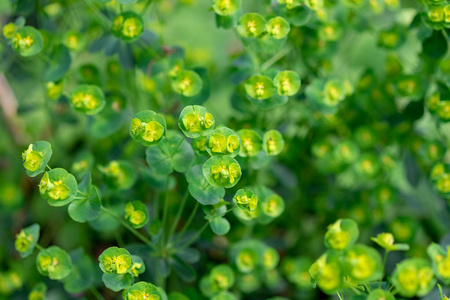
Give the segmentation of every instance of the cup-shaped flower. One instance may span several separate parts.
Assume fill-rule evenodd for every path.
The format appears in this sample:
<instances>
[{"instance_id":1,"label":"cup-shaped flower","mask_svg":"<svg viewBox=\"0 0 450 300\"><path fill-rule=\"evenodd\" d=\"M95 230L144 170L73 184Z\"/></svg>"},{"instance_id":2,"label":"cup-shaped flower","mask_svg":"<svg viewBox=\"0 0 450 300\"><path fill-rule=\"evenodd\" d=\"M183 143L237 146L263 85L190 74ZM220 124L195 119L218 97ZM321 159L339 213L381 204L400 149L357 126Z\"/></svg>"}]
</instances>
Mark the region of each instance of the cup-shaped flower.
<instances>
[{"instance_id":1,"label":"cup-shaped flower","mask_svg":"<svg viewBox=\"0 0 450 300\"><path fill-rule=\"evenodd\" d=\"M99 257L99 265L102 271L107 274L113 274L122 275L126 273L132 269L133 265L133 260L130 254L126 249L122 248L114 247L110 247L104 251Z\"/></svg>"},{"instance_id":2,"label":"cup-shaped flower","mask_svg":"<svg viewBox=\"0 0 450 300\"><path fill-rule=\"evenodd\" d=\"M30 26L26 26L16 30L12 38L12 46L13 50L17 52L22 56L32 56L42 51L43 45L43 41L42 36L40 32L34 28Z\"/></svg>"},{"instance_id":3,"label":"cup-shaped flower","mask_svg":"<svg viewBox=\"0 0 450 300\"><path fill-rule=\"evenodd\" d=\"M93 115L97 114L104 108L105 104L105 99L103 91L99 87L95 85L91 85L83 84L74 89L71 95L71 103L73 108L78 112L83 113L89 115Z\"/></svg>"},{"instance_id":4,"label":"cup-shaped flower","mask_svg":"<svg viewBox=\"0 0 450 300\"><path fill-rule=\"evenodd\" d=\"M237 30L240 35L245 38L259 37L264 31L266 22L265 18L261 15L257 13L245 13L238 21L237 26Z\"/></svg>"},{"instance_id":5,"label":"cup-shaped flower","mask_svg":"<svg viewBox=\"0 0 450 300\"><path fill-rule=\"evenodd\" d=\"M40 251L36 258L36 263L39 273L43 275L48 277L53 280L60 280L66 277L71 273L72 269L72 261L68 253L62 249L56 246L51 246L48 248Z\"/></svg>"},{"instance_id":6,"label":"cup-shaped flower","mask_svg":"<svg viewBox=\"0 0 450 300\"><path fill-rule=\"evenodd\" d=\"M350 140L345 140L347 141L342 141L338 143L334 150L334 155L337 161L344 164L349 164L354 162L354 161L358 159L360 152L360 151L356 143Z\"/></svg>"},{"instance_id":7,"label":"cup-shaped flower","mask_svg":"<svg viewBox=\"0 0 450 300\"><path fill-rule=\"evenodd\" d=\"M215 187L219 187L230 188L237 184L241 177L242 172L240 166L236 160L230 156L217 155L212 157L206 161L203 165L202 170L203 174L210 185Z\"/></svg>"},{"instance_id":8,"label":"cup-shaped flower","mask_svg":"<svg viewBox=\"0 0 450 300\"><path fill-rule=\"evenodd\" d=\"M203 155L208 154L207 150L206 149L206 136L201 136L192 140L191 145L194 151L199 155Z\"/></svg>"},{"instance_id":9,"label":"cup-shaped flower","mask_svg":"<svg viewBox=\"0 0 450 300\"><path fill-rule=\"evenodd\" d=\"M47 287L44 282L40 282L36 284L35 284L30 292L28 296L28 300L42 300L46 299L45 295L47 291Z\"/></svg>"},{"instance_id":10,"label":"cup-shaped flower","mask_svg":"<svg viewBox=\"0 0 450 300\"><path fill-rule=\"evenodd\" d=\"M422 94L422 89L423 89L421 80L420 76L414 75L406 75L399 77L396 81L394 85L399 96L406 97L417 98L421 96Z\"/></svg>"},{"instance_id":11,"label":"cup-shaped flower","mask_svg":"<svg viewBox=\"0 0 450 300\"><path fill-rule=\"evenodd\" d=\"M439 23L444 21L444 10L442 6L438 5L432 5L428 7L428 9L427 16L429 21L433 23Z\"/></svg>"},{"instance_id":12,"label":"cup-shaped flower","mask_svg":"<svg viewBox=\"0 0 450 300\"><path fill-rule=\"evenodd\" d=\"M141 16L135 13L131 12L125 12L115 17L112 23L112 31L114 35L118 37L127 42L136 41L134 40L138 39L143 32L144 28L144 22Z\"/></svg>"},{"instance_id":13,"label":"cup-shaped flower","mask_svg":"<svg viewBox=\"0 0 450 300\"><path fill-rule=\"evenodd\" d=\"M324 254L310 267L309 272L310 275L313 280L321 290L328 294L332 294L335 293L342 288L343 285L342 272L338 263L336 256L328 252Z\"/></svg>"},{"instance_id":14,"label":"cup-shaped flower","mask_svg":"<svg viewBox=\"0 0 450 300\"><path fill-rule=\"evenodd\" d=\"M409 245L407 244L395 244L394 241L395 243L394 237L392 233L379 233L376 238L372 237L371 240L373 241L383 248L387 251L405 251L409 250Z\"/></svg>"},{"instance_id":15,"label":"cup-shaped flower","mask_svg":"<svg viewBox=\"0 0 450 300\"><path fill-rule=\"evenodd\" d=\"M48 82L46 83L47 95L51 100L57 100L61 95L63 91L64 84L63 80L60 80L56 82Z\"/></svg>"},{"instance_id":16,"label":"cup-shaped flower","mask_svg":"<svg viewBox=\"0 0 450 300\"><path fill-rule=\"evenodd\" d=\"M372 248L368 247L364 245L357 244L348 249L345 253L343 258L344 266L346 273L352 282L360 284L368 283L377 280L381 279L383 275L383 270L381 257L378 251Z\"/></svg>"},{"instance_id":17,"label":"cup-shaped flower","mask_svg":"<svg viewBox=\"0 0 450 300\"><path fill-rule=\"evenodd\" d=\"M270 130L265 133L263 139L263 147L267 155L272 156L278 155L279 154L283 151L284 147L284 140L282 135L279 131L275 130Z\"/></svg>"},{"instance_id":18,"label":"cup-shaped flower","mask_svg":"<svg viewBox=\"0 0 450 300\"><path fill-rule=\"evenodd\" d=\"M368 178L372 178L379 174L380 169L380 165L377 156L371 153L365 153L360 156L360 158L356 161L355 166L356 172L364 177Z\"/></svg>"},{"instance_id":19,"label":"cup-shaped flower","mask_svg":"<svg viewBox=\"0 0 450 300\"><path fill-rule=\"evenodd\" d=\"M254 156L258 155L263 148L263 141L261 137L256 131L247 129L243 129L237 132L237 133L240 138L241 142L241 145L239 155L243 157L250 156Z\"/></svg>"},{"instance_id":20,"label":"cup-shaped flower","mask_svg":"<svg viewBox=\"0 0 450 300\"><path fill-rule=\"evenodd\" d=\"M222 155L229 155L233 157L239 154L240 146L240 139L238 135L232 130L226 127L221 127L210 132L206 139L205 144L206 151L212 156L221 154Z\"/></svg>"},{"instance_id":21,"label":"cup-shaped flower","mask_svg":"<svg viewBox=\"0 0 450 300\"><path fill-rule=\"evenodd\" d=\"M282 39L286 37L289 34L290 30L290 26L289 22L285 19L281 17L277 16L268 20L265 25L266 29L266 30L269 34L269 35L275 39Z\"/></svg>"},{"instance_id":22,"label":"cup-shaped flower","mask_svg":"<svg viewBox=\"0 0 450 300\"><path fill-rule=\"evenodd\" d=\"M132 268L130 269L129 273L135 277L136 277L144 272L145 272L145 264L141 257L135 255L131 255L133 262Z\"/></svg>"},{"instance_id":23,"label":"cup-shaped flower","mask_svg":"<svg viewBox=\"0 0 450 300\"><path fill-rule=\"evenodd\" d=\"M278 3L285 5L288 10L290 10L294 8L299 6L304 5L304 4L305 3L300 0L278 0Z\"/></svg>"},{"instance_id":24,"label":"cup-shaped flower","mask_svg":"<svg viewBox=\"0 0 450 300\"><path fill-rule=\"evenodd\" d=\"M74 176L66 171L65 169L59 168L55 168L45 173L41 179L39 186L40 193L42 197L48 201L49 205L54 206L61 206L65 205L69 203L73 200L77 193L78 184Z\"/></svg>"},{"instance_id":25,"label":"cup-shaped flower","mask_svg":"<svg viewBox=\"0 0 450 300\"><path fill-rule=\"evenodd\" d=\"M182 111L179 118L178 123L180 128L187 137L192 138L196 138L207 135L214 129L215 122L214 118L204 107L195 105L193 106L186 106Z\"/></svg>"},{"instance_id":26,"label":"cup-shaped flower","mask_svg":"<svg viewBox=\"0 0 450 300\"><path fill-rule=\"evenodd\" d=\"M412 297L416 296L421 297L429 293L436 283L436 279L434 277L433 270L427 260L420 258L413 258L404 260L398 264L392 276L392 283L396 288L396 289L402 297Z\"/></svg>"},{"instance_id":27,"label":"cup-shaped flower","mask_svg":"<svg viewBox=\"0 0 450 300\"><path fill-rule=\"evenodd\" d=\"M270 247L266 247L263 252L262 255L262 261L263 267L267 270L272 270L278 265L279 261L279 253L274 248Z\"/></svg>"},{"instance_id":28,"label":"cup-shaped flower","mask_svg":"<svg viewBox=\"0 0 450 300\"><path fill-rule=\"evenodd\" d=\"M440 119L441 120L445 122L450 121L450 101L446 100L442 101L440 101L438 105L436 110L438 115Z\"/></svg>"},{"instance_id":29,"label":"cup-shaped flower","mask_svg":"<svg viewBox=\"0 0 450 300\"><path fill-rule=\"evenodd\" d=\"M227 265L223 264L215 266L211 271L209 275L210 280L213 284L215 286L220 290L226 290L230 288L234 285L235 280L235 276L233 271L231 267Z\"/></svg>"},{"instance_id":30,"label":"cup-shaped flower","mask_svg":"<svg viewBox=\"0 0 450 300\"><path fill-rule=\"evenodd\" d=\"M241 0L214 0L212 6L213 9L216 14L223 16L227 16L235 14L240 8L241 6Z\"/></svg>"},{"instance_id":31,"label":"cup-shaped flower","mask_svg":"<svg viewBox=\"0 0 450 300\"><path fill-rule=\"evenodd\" d=\"M143 202L139 201L134 201L126 204L125 209L125 219L130 223L132 227L137 228L141 228L147 223L149 219L148 212L147 208Z\"/></svg>"},{"instance_id":32,"label":"cup-shaped flower","mask_svg":"<svg viewBox=\"0 0 450 300\"><path fill-rule=\"evenodd\" d=\"M145 147L153 146L159 143L166 133L166 123L164 118L160 115L150 110L146 110L140 112L135 115L131 121L130 130L130 134L134 140L141 142Z\"/></svg>"},{"instance_id":33,"label":"cup-shaped flower","mask_svg":"<svg viewBox=\"0 0 450 300\"><path fill-rule=\"evenodd\" d=\"M3 27L2 33L5 38L7 39L11 39L13 37L16 30L16 25L13 23L7 23L9 24L5 24Z\"/></svg>"},{"instance_id":34,"label":"cup-shaped flower","mask_svg":"<svg viewBox=\"0 0 450 300\"><path fill-rule=\"evenodd\" d=\"M344 100L346 95L345 88L343 81L339 79L333 79L326 82L323 93L323 103L328 106L332 107L337 105L343 100Z\"/></svg>"},{"instance_id":35,"label":"cup-shaped flower","mask_svg":"<svg viewBox=\"0 0 450 300\"><path fill-rule=\"evenodd\" d=\"M285 208L285 204L283 198L276 194L272 194L264 199L261 204L262 210L264 214L272 218L275 218L279 216L283 213Z\"/></svg>"},{"instance_id":36,"label":"cup-shaped flower","mask_svg":"<svg viewBox=\"0 0 450 300\"><path fill-rule=\"evenodd\" d=\"M34 224L22 229L16 236L15 244L15 248L20 254L22 258L29 256L33 251L37 244L40 234L40 228L39 224Z\"/></svg>"},{"instance_id":37,"label":"cup-shaped flower","mask_svg":"<svg viewBox=\"0 0 450 300\"><path fill-rule=\"evenodd\" d=\"M243 273L249 273L253 271L257 266L260 260L259 254L252 248L242 248L237 254L235 259L235 263L238 270Z\"/></svg>"},{"instance_id":38,"label":"cup-shaped flower","mask_svg":"<svg viewBox=\"0 0 450 300\"><path fill-rule=\"evenodd\" d=\"M134 184L137 178L135 170L132 164L126 161L120 160L115 161L111 161L108 165L99 167L99 170L103 173L105 182L108 187L113 190L127 190L131 188Z\"/></svg>"},{"instance_id":39,"label":"cup-shaped flower","mask_svg":"<svg viewBox=\"0 0 450 300\"><path fill-rule=\"evenodd\" d=\"M80 33L78 32L71 31L66 33L65 34L62 42L67 48L71 50L76 51L82 50L85 46L86 44L86 40L84 36Z\"/></svg>"},{"instance_id":40,"label":"cup-shaped flower","mask_svg":"<svg viewBox=\"0 0 450 300\"><path fill-rule=\"evenodd\" d=\"M171 83L173 88L175 92L182 95L186 97L190 97L194 96L199 93L203 86L203 82L201 78L195 71L187 70L183 70L178 72L174 78L173 78Z\"/></svg>"},{"instance_id":41,"label":"cup-shaped flower","mask_svg":"<svg viewBox=\"0 0 450 300\"><path fill-rule=\"evenodd\" d=\"M339 219L334 223L328 226L327 232L326 232L324 240L326 247L335 250L344 250L348 248L353 245L356 241L359 235L359 230L357 224L353 220L349 219Z\"/></svg>"},{"instance_id":42,"label":"cup-shaped flower","mask_svg":"<svg viewBox=\"0 0 450 300\"><path fill-rule=\"evenodd\" d=\"M22 153L23 165L27 171L28 176L34 177L44 172L46 166L52 154L51 144L45 141L40 141L29 145L27 149Z\"/></svg>"},{"instance_id":43,"label":"cup-shaped flower","mask_svg":"<svg viewBox=\"0 0 450 300\"><path fill-rule=\"evenodd\" d=\"M233 198L233 201L241 210L249 212L254 212L256 209L258 205L258 198L256 194L251 190L250 189L244 190L245 189L241 189L239 190L238 190Z\"/></svg>"},{"instance_id":44,"label":"cup-shaped flower","mask_svg":"<svg viewBox=\"0 0 450 300\"><path fill-rule=\"evenodd\" d=\"M124 299L127 300L162 300L167 299L165 292L161 289L152 284L145 282L138 282L126 290Z\"/></svg>"},{"instance_id":45,"label":"cup-shaped flower","mask_svg":"<svg viewBox=\"0 0 450 300\"><path fill-rule=\"evenodd\" d=\"M380 289L376 289L371 291L370 290L369 296L368 294L367 300L395 300L395 298L391 292Z\"/></svg>"},{"instance_id":46,"label":"cup-shaped flower","mask_svg":"<svg viewBox=\"0 0 450 300\"><path fill-rule=\"evenodd\" d=\"M427 247L427 252L432 262L432 266L436 277L443 281L446 285L450 285L450 246L447 246L446 252L439 244L433 243Z\"/></svg>"},{"instance_id":47,"label":"cup-shaped flower","mask_svg":"<svg viewBox=\"0 0 450 300\"><path fill-rule=\"evenodd\" d=\"M262 100L270 98L273 94L275 89L273 82L270 77L263 75L255 75L246 80L245 85L245 89L247 94L251 97L255 99Z\"/></svg>"},{"instance_id":48,"label":"cup-shaped flower","mask_svg":"<svg viewBox=\"0 0 450 300\"><path fill-rule=\"evenodd\" d=\"M301 81L299 75L294 71L286 70L281 72L276 75L273 81L274 84L277 89L278 94L282 96L292 96L296 94L299 90L301 85Z\"/></svg>"}]
</instances>

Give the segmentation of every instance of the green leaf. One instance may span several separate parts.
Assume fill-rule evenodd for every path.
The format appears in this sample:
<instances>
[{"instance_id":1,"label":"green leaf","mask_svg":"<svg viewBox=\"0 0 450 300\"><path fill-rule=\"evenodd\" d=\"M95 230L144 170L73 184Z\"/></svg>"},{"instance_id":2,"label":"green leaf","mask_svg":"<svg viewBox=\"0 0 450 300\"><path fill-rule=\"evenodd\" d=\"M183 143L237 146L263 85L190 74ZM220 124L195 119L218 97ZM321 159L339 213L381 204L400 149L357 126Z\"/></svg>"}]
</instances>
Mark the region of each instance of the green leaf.
<instances>
[{"instance_id":1,"label":"green leaf","mask_svg":"<svg viewBox=\"0 0 450 300\"><path fill-rule=\"evenodd\" d=\"M447 40L442 31L443 30L434 30L431 36L425 40L424 41L422 45L423 53L429 57L436 59L439 59L445 56L448 50L448 44Z\"/></svg>"},{"instance_id":2,"label":"green leaf","mask_svg":"<svg viewBox=\"0 0 450 300\"><path fill-rule=\"evenodd\" d=\"M189 170L186 177L189 184L188 188L191 195L195 199L200 203L204 205L211 205L219 203L225 195L225 189L222 187L215 187L210 185L206 180L203 174L201 165L196 165Z\"/></svg>"},{"instance_id":3,"label":"green leaf","mask_svg":"<svg viewBox=\"0 0 450 300\"><path fill-rule=\"evenodd\" d=\"M106 287L111 290L117 292L126 289L130 288L134 282L134 277L130 274L119 275L117 274L106 274L106 273L102 275L102 280Z\"/></svg>"},{"instance_id":4,"label":"green leaf","mask_svg":"<svg viewBox=\"0 0 450 300\"><path fill-rule=\"evenodd\" d=\"M158 147L151 147L146 150L146 160L153 172L162 175L167 175L173 172L173 170L182 173L187 172L193 161L194 157L194 153L191 146L180 134L173 131L169 131L166 139L162 140Z\"/></svg>"},{"instance_id":5,"label":"green leaf","mask_svg":"<svg viewBox=\"0 0 450 300\"><path fill-rule=\"evenodd\" d=\"M196 273L193 267L189 265L185 262L176 256L173 256L170 261L170 263L173 268L179 277L185 282L190 282L194 281L196 277Z\"/></svg>"},{"instance_id":6,"label":"green leaf","mask_svg":"<svg viewBox=\"0 0 450 300\"><path fill-rule=\"evenodd\" d=\"M71 61L70 53L66 47L60 44L54 51L52 55L52 61L50 65L46 69L44 75L44 81L54 81L58 80L63 77L64 74L70 69Z\"/></svg>"},{"instance_id":7,"label":"green leaf","mask_svg":"<svg viewBox=\"0 0 450 300\"><path fill-rule=\"evenodd\" d=\"M230 229L230 224L228 220L220 216L217 216L211 220L209 224L213 232L218 235L224 235L228 233Z\"/></svg>"},{"instance_id":8,"label":"green leaf","mask_svg":"<svg viewBox=\"0 0 450 300\"><path fill-rule=\"evenodd\" d=\"M69 293L73 294L80 293L87 290L94 284L95 280L96 271L96 267L94 262L90 256L85 254L83 248L78 248L71 252L70 255L73 263L73 267L72 271L68 277L64 278L63 282L65 290Z\"/></svg>"},{"instance_id":9,"label":"green leaf","mask_svg":"<svg viewBox=\"0 0 450 300\"><path fill-rule=\"evenodd\" d=\"M89 191L86 196L78 193L78 197L83 197L80 199L76 199L69 205L68 210L69 216L74 220L82 223L96 219L100 215L101 209L101 199L99 194L99 190L94 186L90 186ZM88 176L88 180L90 180L90 176Z\"/></svg>"}]
</instances>

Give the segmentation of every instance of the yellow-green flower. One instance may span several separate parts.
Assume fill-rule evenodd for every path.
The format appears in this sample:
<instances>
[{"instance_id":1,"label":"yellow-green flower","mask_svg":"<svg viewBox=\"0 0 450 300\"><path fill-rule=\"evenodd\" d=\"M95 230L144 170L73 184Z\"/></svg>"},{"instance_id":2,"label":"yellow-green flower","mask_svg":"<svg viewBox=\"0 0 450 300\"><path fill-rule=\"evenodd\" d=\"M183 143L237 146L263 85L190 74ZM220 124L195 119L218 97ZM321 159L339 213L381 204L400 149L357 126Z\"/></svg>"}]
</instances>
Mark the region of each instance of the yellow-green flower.
<instances>
[{"instance_id":1,"label":"yellow-green flower","mask_svg":"<svg viewBox=\"0 0 450 300\"><path fill-rule=\"evenodd\" d=\"M146 124L144 128L144 132L142 134L142 139L148 142L152 142L160 140L164 133L164 127L158 122L154 121L150 121L150 122Z\"/></svg>"},{"instance_id":2,"label":"yellow-green flower","mask_svg":"<svg viewBox=\"0 0 450 300\"><path fill-rule=\"evenodd\" d=\"M16 27L14 23L9 23L5 25L4 24L3 30L2 32L4 37L8 39L11 39L14 35L16 28Z\"/></svg>"},{"instance_id":3,"label":"yellow-green flower","mask_svg":"<svg viewBox=\"0 0 450 300\"><path fill-rule=\"evenodd\" d=\"M27 150L23 152L22 157L24 162L23 164L25 168L26 169L32 172L39 170L41 168L44 158L42 152L33 151L33 146L34 145L30 144Z\"/></svg>"},{"instance_id":4,"label":"yellow-green flower","mask_svg":"<svg viewBox=\"0 0 450 300\"><path fill-rule=\"evenodd\" d=\"M214 134L213 133L209 139L209 146L213 152L218 153L223 153L226 151L227 147L227 141L226 137L223 134L217 133Z\"/></svg>"}]
</instances>

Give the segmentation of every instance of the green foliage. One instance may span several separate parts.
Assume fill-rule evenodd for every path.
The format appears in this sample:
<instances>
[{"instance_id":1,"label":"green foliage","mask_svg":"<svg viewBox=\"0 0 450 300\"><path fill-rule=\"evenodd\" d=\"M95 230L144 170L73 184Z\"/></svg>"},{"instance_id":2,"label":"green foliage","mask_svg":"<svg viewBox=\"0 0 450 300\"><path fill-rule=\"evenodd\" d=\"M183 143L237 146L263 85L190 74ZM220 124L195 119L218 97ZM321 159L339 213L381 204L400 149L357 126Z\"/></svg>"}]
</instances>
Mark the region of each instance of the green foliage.
<instances>
[{"instance_id":1,"label":"green foliage","mask_svg":"<svg viewBox=\"0 0 450 300\"><path fill-rule=\"evenodd\" d=\"M60 1L56 0L0 1L1 38L0 49L0 229L0 299L129 299L177 300L306 299L389 300L411 298L448 300L450 280L450 175L449 134L450 108L449 0L276 0L272 1L232 0L115 0Z\"/></svg>"}]
</instances>

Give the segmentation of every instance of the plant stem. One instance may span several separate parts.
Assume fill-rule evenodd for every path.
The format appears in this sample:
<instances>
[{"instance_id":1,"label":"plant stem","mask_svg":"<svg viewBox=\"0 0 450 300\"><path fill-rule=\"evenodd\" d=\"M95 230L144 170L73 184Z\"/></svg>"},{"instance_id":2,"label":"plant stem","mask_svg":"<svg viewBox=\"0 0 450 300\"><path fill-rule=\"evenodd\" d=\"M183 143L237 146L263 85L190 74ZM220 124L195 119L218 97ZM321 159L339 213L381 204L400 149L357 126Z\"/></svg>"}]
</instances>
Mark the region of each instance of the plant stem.
<instances>
[{"instance_id":1,"label":"plant stem","mask_svg":"<svg viewBox=\"0 0 450 300\"><path fill-rule=\"evenodd\" d=\"M52 169L48 164L46 166L49 170L53 170Z\"/></svg>"},{"instance_id":2,"label":"plant stem","mask_svg":"<svg viewBox=\"0 0 450 300\"><path fill-rule=\"evenodd\" d=\"M165 232L166 234L166 227L168 211L168 192L169 175L166 180L165 187L165 192L164 207L163 214L162 225L161 230L162 228L161 239L162 245L166 245Z\"/></svg>"},{"instance_id":3,"label":"plant stem","mask_svg":"<svg viewBox=\"0 0 450 300\"><path fill-rule=\"evenodd\" d=\"M147 11L147 10L152 2L152 0L147 0L142 11L141 15L144 15Z\"/></svg>"},{"instance_id":4,"label":"plant stem","mask_svg":"<svg viewBox=\"0 0 450 300\"><path fill-rule=\"evenodd\" d=\"M177 214L173 223L170 231L168 237L168 242L170 241L174 234L184 208L189 195L189 191L187 188L186 191L181 201Z\"/></svg>"},{"instance_id":5,"label":"plant stem","mask_svg":"<svg viewBox=\"0 0 450 300\"><path fill-rule=\"evenodd\" d=\"M110 25L110 20L102 13L100 11L95 5L90 2L92 0L84 0L84 1L95 14L99 19L104 27L109 29Z\"/></svg>"},{"instance_id":6,"label":"plant stem","mask_svg":"<svg viewBox=\"0 0 450 300\"><path fill-rule=\"evenodd\" d=\"M198 239L201 234L206 228L209 224L209 221L206 221L206 222L202 227L201 229L197 231L195 235L186 243L177 249L181 250L184 249L188 247L194 242Z\"/></svg>"},{"instance_id":7,"label":"plant stem","mask_svg":"<svg viewBox=\"0 0 450 300\"><path fill-rule=\"evenodd\" d=\"M177 151L183 142L186 138L186 136L184 136L180 141L176 148L175 148L171 154L172 157Z\"/></svg>"},{"instance_id":8,"label":"plant stem","mask_svg":"<svg viewBox=\"0 0 450 300\"><path fill-rule=\"evenodd\" d=\"M87 197L88 195L86 193L82 192L81 191L77 189L77 193L78 193Z\"/></svg>"},{"instance_id":9,"label":"plant stem","mask_svg":"<svg viewBox=\"0 0 450 300\"><path fill-rule=\"evenodd\" d=\"M275 63L282 58L292 50L292 47L290 46L280 50L280 51L273 56L264 63L261 65L261 69L262 73L264 71Z\"/></svg>"},{"instance_id":10,"label":"plant stem","mask_svg":"<svg viewBox=\"0 0 450 300\"><path fill-rule=\"evenodd\" d=\"M343 295L342 297L338 291L337 293L338 297L340 300L344 300Z\"/></svg>"},{"instance_id":11,"label":"plant stem","mask_svg":"<svg viewBox=\"0 0 450 300\"><path fill-rule=\"evenodd\" d=\"M177 243L180 239L189 226L193 219L197 211L199 206L199 202L197 201L196 200L196 204L193 211L192 211L190 216L189 216L188 220L182 230L180 231L176 240L174 243L174 244L178 244Z\"/></svg>"},{"instance_id":12,"label":"plant stem","mask_svg":"<svg viewBox=\"0 0 450 300\"><path fill-rule=\"evenodd\" d=\"M103 206L101 206L101 209L106 213L112 217L126 228L138 238L147 245L154 250L157 251L157 249L155 245L148 239L143 235L135 229L124 220L120 217L115 214L115 213Z\"/></svg>"},{"instance_id":13,"label":"plant stem","mask_svg":"<svg viewBox=\"0 0 450 300\"><path fill-rule=\"evenodd\" d=\"M36 248L40 250L40 251L44 250L44 247L43 247L39 244L37 242L36 247Z\"/></svg>"},{"instance_id":14,"label":"plant stem","mask_svg":"<svg viewBox=\"0 0 450 300\"><path fill-rule=\"evenodd\" d=\"M103 300L105 299L95 287L91 286L89 289L89 290L97 300Z\"/></svg>"}]
</instances>

